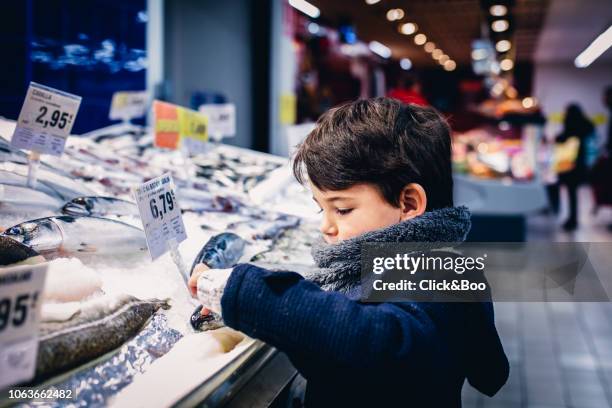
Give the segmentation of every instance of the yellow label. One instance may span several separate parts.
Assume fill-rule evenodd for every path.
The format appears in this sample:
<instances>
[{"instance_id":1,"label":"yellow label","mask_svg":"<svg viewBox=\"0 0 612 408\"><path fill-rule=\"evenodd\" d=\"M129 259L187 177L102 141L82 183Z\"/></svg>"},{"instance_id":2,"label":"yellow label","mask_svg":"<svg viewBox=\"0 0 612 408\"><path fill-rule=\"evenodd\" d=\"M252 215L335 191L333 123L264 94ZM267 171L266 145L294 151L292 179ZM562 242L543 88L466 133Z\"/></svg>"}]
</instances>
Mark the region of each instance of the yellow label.
<instances>
[{"instance_id":1,"label":"yellow label","mask_svg":"<svg viewBox=\"0 0 612 408\"><path fill-rule=\"evenodd\" d=\"M197 112L183 108L178 108L178 120L180 128L180 132L181 138L188 137L205 143L208 139L208 117Z\"/></svg>"},{"instance_id":2,"label":"yellow label","mask_svg":"<svg viewBox=\"0 0 612 408\"><path fill-rule=\"evenodd\" d=\"M295 94L291 93L280 94L280 105L279 109L280 123L284 125L290 125L295 124L296 120L297 100Z\"/></svg>"},{"instance_id":3,"label":"yellow label","mask_svg":"<svg viewBox=\"0 0 612 408\"><path fill-rule=\"evenodd\" d=\"M175 120L169 119L159 119L156 123L155 128L156 132L179 132L180 128L179 122Z\"/></svg>"}]
</instances>

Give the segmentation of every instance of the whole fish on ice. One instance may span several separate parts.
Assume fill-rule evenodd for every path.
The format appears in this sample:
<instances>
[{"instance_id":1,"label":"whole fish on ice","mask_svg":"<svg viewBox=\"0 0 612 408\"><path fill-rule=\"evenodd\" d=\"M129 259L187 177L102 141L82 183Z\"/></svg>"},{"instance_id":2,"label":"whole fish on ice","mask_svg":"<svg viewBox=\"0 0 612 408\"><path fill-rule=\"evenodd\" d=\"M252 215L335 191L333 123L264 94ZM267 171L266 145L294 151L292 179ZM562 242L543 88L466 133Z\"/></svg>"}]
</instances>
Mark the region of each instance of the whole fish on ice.
<instances>
[{"instance_id":1,"label":"whole fish on ice","mask_svg":"<svg viewBox=\"0 0 612 408\"><path fill-rule=\"evenodd\" d=\"M87 196L89 197L78 197L67 203L63 206L62 211L64 214L76 216L91 216L102 217L111 215L122 216L139 216L138 206L132 202L111 197Z\"/></svg>"},{"instance_id":2,"label":"whole fish on ice","mask_svg":"<svg viewBox=\"0 0 612 408\"><path fill-rule=\"evenodd\" d=\"M99 255L111 259L121 255L136 255L146 253L147 247L144 232L140 229L125 223L109 219L94 217L77 217L64 215L44 218L24 222L7 229L2 235L13 239L31 248L47 258L62 256L73 256L86 258L92 255Z\"/></svg>"},{"instance_id":3,"label":"whole fish on ice","mask_svg":"<svg viewBox=\"0 0 612 408\"><path fill-rule=\"evenodd\" d=\"M204 246L195 258L190 271L190 277L193 273L194 269L198 264L203 263L212 269L221 269L228 268L236 264L240 259L244 253L246 242L236 234L230 233L222 233L211 238ZM202 306L200 305L195 309L190 318L190 323L194 329L203 331L207 330L211 330L224 326L221 317L215 313L211 312L206 315L201 315Z\"/></svg>"},{"instance_id":4,"label":"whole fish on ice","mask_svg":"<svg viewBox=\"0 0 612 408\"><path fill-rule=\"evenodd\" d=\"M10 238L0 235L0 266L6 266L20 264L34 264L44 262L44 258L38 254L38 253L27 246L20 243Z\"/></svg>"},{"instance_id":5,"label":"whole fish on ice","mask_svg":"<svg viewBox=\"0 0 612 408\"><path fill-rule=\"evenodd\" d=\"M55 313L45 315L44 306L41 315L40 333L35 380L37 382L88 362L117 348L136 334L159 309L169 309L169 304L165 301L155 299L151 300L141 300L129 295L108 296L106 295L84 302L75 308L72 301L64 306L70 310L67 314Z\"/></svg>"}]
</instances>

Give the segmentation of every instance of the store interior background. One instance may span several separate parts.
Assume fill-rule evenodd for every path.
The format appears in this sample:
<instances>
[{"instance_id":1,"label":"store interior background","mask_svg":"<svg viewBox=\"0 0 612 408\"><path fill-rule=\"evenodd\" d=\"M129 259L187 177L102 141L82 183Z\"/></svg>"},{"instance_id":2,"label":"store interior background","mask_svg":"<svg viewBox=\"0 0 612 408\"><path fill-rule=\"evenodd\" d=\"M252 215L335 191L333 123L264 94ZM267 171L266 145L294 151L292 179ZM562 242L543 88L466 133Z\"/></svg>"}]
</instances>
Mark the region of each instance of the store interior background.
<instances>
[{"instance_id":1,"label":"store interior background","mask_svg":"<svg viewBox=\"0 0 612 408\"><path fill-rule=\"evenodd\" d=\"M562 129L563 112L569 103L578 103L595 126L596 142L602 155L611 113L604 103L604 90L612 85L612 51L608 50L585 69L576 67L575 58L612 23L612 6L607 0L408 0L311 0L310 16L292 6L304 3L297 0L226 0L222 2L197 0L128 0L113 2L98 0L29 0L4 4L5 22L0 28L4 62L0 79L0 116L15 120L30 80L83 96L83 103L73 131L76 135L111 124L107 113L113 91L146 89L158 99L197 109L201 103L231 102L237 106L237 135L224 142L287 157L318 116L330 107L356 98L386 95L402 76L419 81L424 97L450 119L457 145L469 144L471 136L484 137L483 149L522 143L528 133L537 138L536 161L541 159L539 140L552 140ZM466 385L464 391L465 406L594 407L612 406L612 308L609 303L497 303L497 323L513 367L509 384L493 400L479 395ZM555 182L538 171L492 171L488 166L471 168L464 159L457 166L457 201L475 206L473 241L566 241L589 242L612 240L610 202L598 202L588 181L578 189L578 226L574 232L561 228L568 212L563 188L559 215L549 211L545 185ZM482 44L493 48L501 40L509 40L510 48L502 53L490 48L489 60L482 58ZM447 57L437 60L424 48L430 40ZM510 25L497 34L490 25L501 18ZM504 5L506 12L496 17L490 13L492 5ZM402 9L402 18L389 22L389 10ZM399 26L413 22L404 35ZM373 52L373 40L385 46ZM612 174L607 175L608 188L612 188ZM493 156L492 166L500 165Z\"/></svg>"}]
</instances>

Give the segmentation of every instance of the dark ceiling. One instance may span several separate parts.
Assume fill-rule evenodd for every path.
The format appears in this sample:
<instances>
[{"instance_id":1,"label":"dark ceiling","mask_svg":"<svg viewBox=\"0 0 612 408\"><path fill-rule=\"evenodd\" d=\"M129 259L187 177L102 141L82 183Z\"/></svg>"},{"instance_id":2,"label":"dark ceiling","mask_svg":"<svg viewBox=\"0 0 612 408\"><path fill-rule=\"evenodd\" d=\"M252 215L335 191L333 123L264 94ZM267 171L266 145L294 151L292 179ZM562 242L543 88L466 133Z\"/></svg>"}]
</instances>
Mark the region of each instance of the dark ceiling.
<instances>
[{"instance_id":1,"label":"dark ceiling","mask_svg":"<svg viewBox=\"0 0 612 408\"><path fill-rule=\"evenodd\" d=\"M488 32L489 24L487 20L488 12L480 6L487 1L473 0L383 0L373 5L366 4L365 0L311 0L321 11L321 20L336 25L347 19L353 22L359 39L366 42L376 40L391 48L393 58L410 58L416 66L430 66L437 63L421 46L414 44L414 35L421 33L425 34L428 40L433 42L460 65L470 63L471 41L481 37L481 32ZM513 52L518 60L532 60L538 36L543 25L549 0L516 0L510 10L512 29L498 38L510 38L514 46ZM399 23L412 22L417 24L419 30L413 35L404 35L398 32ZM400 21L390 22L386 19L387 10L400 7L406 14Z\"/></svg>"}]
</instances>

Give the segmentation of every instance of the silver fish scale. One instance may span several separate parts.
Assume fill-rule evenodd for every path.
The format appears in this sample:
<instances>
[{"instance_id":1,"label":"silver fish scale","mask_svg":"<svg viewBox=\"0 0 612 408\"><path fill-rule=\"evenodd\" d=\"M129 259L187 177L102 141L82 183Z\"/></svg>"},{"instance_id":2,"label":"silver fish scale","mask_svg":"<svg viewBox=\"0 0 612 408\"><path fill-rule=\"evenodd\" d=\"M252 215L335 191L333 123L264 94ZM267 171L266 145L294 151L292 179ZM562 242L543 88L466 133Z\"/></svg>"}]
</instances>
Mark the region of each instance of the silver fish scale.
<instances>
[{"instance_id":1,"label":"silver fish scale","mask_svg":"<svg viewBox=\"0 0 612 408\"><path fill-rule=\"evenodd\" d=\"M182 334L168 326L167 317L162 313L157 313L139 334L121 347L118 352L108 359L100 362L93 366L73 374L67 380L51 385L60 391L70 389L74 391L74 401L64 401L60 400L48 402L26 403L17 406L22 407L46 407L50 408L65 407L105 407L109 405L109 399L131 383L136 375L142 373L157 359L165 354L182 338ZM52 386L48 385L45 389Z\"/></svg>"}]
</instances>

